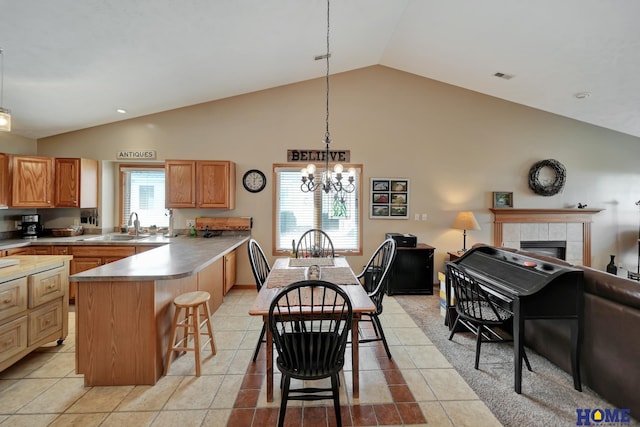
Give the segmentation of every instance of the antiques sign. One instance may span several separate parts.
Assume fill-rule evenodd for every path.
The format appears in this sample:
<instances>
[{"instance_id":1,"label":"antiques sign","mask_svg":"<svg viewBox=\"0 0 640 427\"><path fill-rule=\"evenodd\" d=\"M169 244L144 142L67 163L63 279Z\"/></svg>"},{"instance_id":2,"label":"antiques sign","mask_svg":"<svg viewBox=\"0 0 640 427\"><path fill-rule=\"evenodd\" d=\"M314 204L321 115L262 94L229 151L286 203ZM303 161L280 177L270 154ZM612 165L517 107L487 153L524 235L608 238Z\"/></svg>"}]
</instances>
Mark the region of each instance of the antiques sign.
<instances>
[{"instance_id":1,"label":"antiques sign","mask_svg":"<svg viewBox=\"0 0 640 427\"><path fill-rule=\"evenodd\" d=\"M156 160L156 150L140 150L138 151L117 151L117 160Z\"/></svg>"},{"instance_id":2,"label":"antiques sign","mask_svg":"<svg viewBox=\"0 0 640 427\"><path fill-rule=\"evenodd\" d=\"M326 150L301 150L291 149L287 151L287 162L325 162L327 154ZM338 150L334 151L329 151L329 162L350 162L350 150Z\"/></svg>"}]
</instances>

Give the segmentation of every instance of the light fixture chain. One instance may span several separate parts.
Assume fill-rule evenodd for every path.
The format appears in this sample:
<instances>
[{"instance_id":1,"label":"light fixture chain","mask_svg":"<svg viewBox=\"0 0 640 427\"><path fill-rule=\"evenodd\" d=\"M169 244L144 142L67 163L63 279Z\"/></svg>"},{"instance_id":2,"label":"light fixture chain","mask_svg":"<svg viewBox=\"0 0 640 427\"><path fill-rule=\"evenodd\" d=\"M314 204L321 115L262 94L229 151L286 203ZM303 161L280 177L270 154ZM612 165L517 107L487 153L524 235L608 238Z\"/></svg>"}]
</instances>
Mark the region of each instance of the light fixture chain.
<instances>
[{"instance_id":1,"label":"light fixture chain","mask_svg":"<svg viewBox=\"0 0 640 427\"><path fill-rule=\"evenodd\" d=\"M330 0L327 0L327 32L326 43L327 47L326 62L326 123L325 142L328 146L331 141L330 137L329 124L329 80L330 70L329 66L330 48Z\"/></svg>"},{"instance_id":2,"label":"light fixture chain","mask_svg":"<svg viewBox=\"0 0 640 427\"><path fill-rule=\"evenodd\" d=\"M4 80L4 57L3 50L4 49L0 48L0 108L2 108L3 104Z\"/></svg>"}]
</instances>

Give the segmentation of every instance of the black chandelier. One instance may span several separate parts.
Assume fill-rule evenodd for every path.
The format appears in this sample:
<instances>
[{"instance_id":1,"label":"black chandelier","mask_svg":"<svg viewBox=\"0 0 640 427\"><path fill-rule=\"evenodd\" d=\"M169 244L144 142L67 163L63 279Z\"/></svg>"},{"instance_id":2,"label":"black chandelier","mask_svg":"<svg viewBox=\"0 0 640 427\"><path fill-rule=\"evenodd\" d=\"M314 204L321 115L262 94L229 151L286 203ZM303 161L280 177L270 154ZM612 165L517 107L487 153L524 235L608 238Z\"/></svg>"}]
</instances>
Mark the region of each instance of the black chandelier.
<instances>
[{"instance_id":1,"label":"black chandelier","mask_svg":"<svg viewBox=\"0 0 640 427\"><path fill-rule=\"evenodd\" d=\"M326 59L326 117L325 121L326 127L325 135L323 139L325 146L325 169L318 181L315 180L316 165L310 164L301 170L302 178L301 191L306 193L315 191L319 189L328 194L333 190L337 193L343 192L352 193L355 189L354 179L355 169L351 168L346 174L348 183L343 183L343 175L344 167L339 163L335 165L332 172L329 168L329 164L330 152L329 148L331 141L329 126L329 89L330 27L330 1L327 0L327 31L326 42L327 50L326 54L315 59Z\"/></svg>"}]
</instances>

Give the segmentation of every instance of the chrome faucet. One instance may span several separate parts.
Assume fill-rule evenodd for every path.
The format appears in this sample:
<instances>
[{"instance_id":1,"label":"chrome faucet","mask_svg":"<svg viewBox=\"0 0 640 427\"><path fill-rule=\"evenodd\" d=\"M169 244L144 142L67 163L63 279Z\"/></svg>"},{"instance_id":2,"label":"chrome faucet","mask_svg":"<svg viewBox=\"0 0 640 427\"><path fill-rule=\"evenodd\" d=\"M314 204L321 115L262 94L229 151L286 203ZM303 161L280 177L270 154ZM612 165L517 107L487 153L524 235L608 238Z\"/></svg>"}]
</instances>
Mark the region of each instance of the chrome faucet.
<instances>
[{"instance_id":1,"label":"chrome faucet","mask_svg":"<svg viewBox=\"0 0 640 427\"><path fill-rule=\"evenodd\" d=\"M140 226L138 215L136 212L131 212L128 223L128 226L132 226L133 225L135 232L135 236L138 237L139 231L139 224ZM132 223L132 219L135 214L135 221L134 219Z\"/></svg>"}]
</instances>

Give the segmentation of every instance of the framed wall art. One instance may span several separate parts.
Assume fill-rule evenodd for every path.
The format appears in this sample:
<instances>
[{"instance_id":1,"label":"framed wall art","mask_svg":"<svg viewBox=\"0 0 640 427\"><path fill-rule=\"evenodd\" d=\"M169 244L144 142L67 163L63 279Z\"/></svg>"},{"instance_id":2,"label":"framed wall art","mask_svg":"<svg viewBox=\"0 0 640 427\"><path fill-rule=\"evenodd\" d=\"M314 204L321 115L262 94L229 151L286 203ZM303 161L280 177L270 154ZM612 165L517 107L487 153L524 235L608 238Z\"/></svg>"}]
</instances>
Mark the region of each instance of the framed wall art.
<instances>
[{"instance_id":1,"label":"framed wall art","mask_svg":"<svg viewBox=\"0 0 640 427\"><path fill-rule=\"evenodd\" d=\"M369 206L370 204L370 219L409 219L409 180L404 178L371 178Z\"/></svg>"},{"instance_id":2,"label":"framed wall art","mask_svg":"<svg viewBox=\"0 0 640 427\"><path fill-rule=\"evenodd\" d=\"M513 192L493 192L493 208L513 208Z\"/></svg>"}]
</instances>

